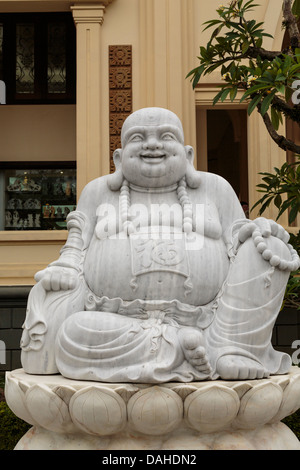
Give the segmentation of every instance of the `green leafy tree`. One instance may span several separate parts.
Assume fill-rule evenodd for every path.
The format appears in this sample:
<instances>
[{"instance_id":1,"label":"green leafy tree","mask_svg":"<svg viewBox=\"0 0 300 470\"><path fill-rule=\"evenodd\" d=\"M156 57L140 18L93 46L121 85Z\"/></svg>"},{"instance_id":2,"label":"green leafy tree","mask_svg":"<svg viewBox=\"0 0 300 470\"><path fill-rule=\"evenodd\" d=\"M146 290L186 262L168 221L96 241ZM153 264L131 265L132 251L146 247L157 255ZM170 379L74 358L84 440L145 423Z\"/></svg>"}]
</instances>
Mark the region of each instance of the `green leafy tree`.
<instances>
[{"instance_id":1,"label":"green leafy tree","mask_svg":"<svg viewBox=\"0 0 300 470\"><path fill-rule=\"evenodd\" d=\"M250 116L255 109L260 113L271 137L280 148L300 154L300 146L285 137L277 133L284 116L300 125L300 92L297 92L297 88L300 84L300 37L297 21L300 14L300 0L283 0L283 26L288 32L290 39L289 45L282 51L269 51L263 48L263 41L265 37L272 37L263 29L263 23L247 17L252 10L258 5L252 0L232 0L228 6L220 6L217 10L218 18L205 22L205 29L214 28L206 47L200 46L199 66L192 70L188 75L192 80L193 88L197 85L203 75L207 75L218 69L220 70L224 83L220 91L215 97L213 103L222 102L228 97L233 101L239 90L243 92L241 102L248 100L248 112Z\"/></svg>"},{"instance_id":2,"label":"green leafy tree","mask_svg":"<svg viewBox=\"0 0 300 470\"><path fill-rule=\"evenodd\" d=\"M272 201L278 209L278 219L286 210L289 215L289 223L293 225L300 210L300 145L279 133L280 126L286 118L300 126L300 37L298 25L300 17L300 0L282 0L282 26L287 32L289 42L282 51L266 50L263 46L264 38L272 37L264 28L264 24L251 18L251 12L258 6L254 0L233 0L226 5L220 5L217 11L217 17L204 23L204 30L212 29L211 36L206 46L200 46L199 65L187 74L195 88L203 76L219 70L224 82L212 103L224 102L228 98L232 101L236 99L238 92L241 93L240 102L247 102L249 117L255 110L259 113L271 138L281 149L295 153L295 163L286 163L280 168L274 168L274 173L261 173L263 182L257 186L258 191L263 194L252 209L259 206L259 215L263 214ZM299 271L291 276L286 293L286 302L300 307L300 284ZM296 235L291 234L291 242L299 253L300 243L300 232Z\"/></svg>"}]
</instances>

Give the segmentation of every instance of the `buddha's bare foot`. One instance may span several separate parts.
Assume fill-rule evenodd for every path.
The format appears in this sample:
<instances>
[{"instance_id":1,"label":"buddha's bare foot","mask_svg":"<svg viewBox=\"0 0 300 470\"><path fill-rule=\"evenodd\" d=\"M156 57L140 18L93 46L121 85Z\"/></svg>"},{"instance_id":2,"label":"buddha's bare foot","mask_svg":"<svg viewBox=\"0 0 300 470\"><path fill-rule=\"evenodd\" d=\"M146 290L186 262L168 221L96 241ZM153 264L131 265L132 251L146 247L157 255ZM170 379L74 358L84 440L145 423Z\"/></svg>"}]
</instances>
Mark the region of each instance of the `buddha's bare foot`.
<instances>
[{"instance_id":1,"label":"buddha's bare foot","mask_svg":"<svg viewBox=\"0 0 300 470\"><path fill-rule=\"evenodd\" d=\"M179 331L179 338L180 342L184 355L186 359L195 369L204 374L209 375L211 372L211 368L209 362L207 358L205 349L204 344L204 339L202 334L199 330L195 330L191 328L184 328Z\"/></svg>"},{"instance_id":2,"label":"buddha's bare foot","mask_svg":"<svg viewBox=\"0 0 300 470\"><path fill-rule=\"evenodd\" d=\"M245 356L231 355L225 355L218 359L217 366L217 372L222 380L239 380L260 379L268 377L271 374L258 362Z\"/></svg>"}]
</instances>

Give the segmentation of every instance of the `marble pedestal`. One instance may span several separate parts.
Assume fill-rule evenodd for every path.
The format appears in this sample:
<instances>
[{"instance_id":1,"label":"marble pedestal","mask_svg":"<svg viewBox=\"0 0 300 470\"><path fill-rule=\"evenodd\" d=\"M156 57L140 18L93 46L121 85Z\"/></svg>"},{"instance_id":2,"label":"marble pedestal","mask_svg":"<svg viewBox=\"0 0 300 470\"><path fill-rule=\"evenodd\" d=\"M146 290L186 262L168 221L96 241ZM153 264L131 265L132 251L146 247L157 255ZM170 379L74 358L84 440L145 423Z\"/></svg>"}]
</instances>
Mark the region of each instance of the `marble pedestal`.
<instances>
[{"instance_id":1,"label":"marble pedestal","mask_svg":"<svg viewBox=\"0 0 300 470\"><path fill-rule=\"evenodd\" d=\"M70 380L59 375L47 376L28 375L21 369L6 373L5 395L8 405L17 416L33 426L16 445L15 450L200 450L300 450L300 444L293 432L280 421L300 408L300 368L292 367L289 374L261 380L178 383L167 383L158 385L142 384L111 384Z\"/></svg>"}]
</instances>

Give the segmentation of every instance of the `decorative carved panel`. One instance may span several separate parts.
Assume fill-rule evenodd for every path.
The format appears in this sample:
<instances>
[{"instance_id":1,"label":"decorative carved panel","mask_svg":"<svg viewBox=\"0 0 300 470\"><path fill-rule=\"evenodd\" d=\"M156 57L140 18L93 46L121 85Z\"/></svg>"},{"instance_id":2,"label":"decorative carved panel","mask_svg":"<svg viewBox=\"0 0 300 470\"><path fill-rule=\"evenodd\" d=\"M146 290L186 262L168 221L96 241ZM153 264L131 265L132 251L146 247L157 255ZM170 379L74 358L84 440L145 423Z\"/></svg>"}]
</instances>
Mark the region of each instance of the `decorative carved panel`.
<instances>
[{"instance_id":1,"label":"decorative carved panel","mask_svg":"<svg viewBox=\"0 0 300 470\"><path fill-rule=\"evenodd\" d=\"M132 45L114 45L109 47L109 123L110 145L110 171L111 173L115 171L115 167L113 161L113 154L114 150L121 147L121 131L122 125L127 116L132 112Z\"/></svg>"}]
</instances>

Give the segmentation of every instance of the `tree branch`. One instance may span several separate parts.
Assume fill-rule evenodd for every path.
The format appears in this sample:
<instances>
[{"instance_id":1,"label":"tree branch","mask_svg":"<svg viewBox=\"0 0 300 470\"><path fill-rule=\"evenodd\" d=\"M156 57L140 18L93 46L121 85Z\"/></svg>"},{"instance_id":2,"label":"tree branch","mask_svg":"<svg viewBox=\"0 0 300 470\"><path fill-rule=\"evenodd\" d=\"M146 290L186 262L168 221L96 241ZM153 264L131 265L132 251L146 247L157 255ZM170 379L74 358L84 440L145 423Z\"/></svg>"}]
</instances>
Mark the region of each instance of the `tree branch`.
<instances>
[{"instance_id":1,"label":"tree branch","mask_svg":"<svg viewBox=\"0 0 300 470\"><path fill-rule=\"evenodd\" d=\"M262 48L254 47L249 47L249 49L247 51L246 56L252 58L256 58L259 56L263 59L272 60L282 55L283 53L283 51L269 51Z\"/></svg>"},{"instance_id":2,"label":"tree branch","mask_svg":"<svg viewBox=\"0 0 300 470\"><path fill-rule=\"evenodd\" d=\"M222 65L226 62L230 61L234 61L242 59L252 58L256 58L259 56L263 59L272 60L282 55L284 51L269 51L262 48L254 47L249 47L249 48L246 53L235 53L238 55L227 56L229 57L223 57L222 59L213 61L212 60L211 65L218 65L216 64Z\"/></svg>"},{"instance_id":3,"label":"tree branch","mask_svg":"<svg viewBox=\"0 0 300 470\"><path fill-rule=\"evenodd\" d=\"M259 112L261 115L268 132L272 139L279 147L285 151L289 150L297 154L300 154L300 146L296 145L295 143L283 136L278 134L274 128L267 112L263 115L262 115L261 111L261 107L260 103L257 107Z\"/></svg>"},{"instance_id":4,"label":"tree branch","mask_svg":"<svg viewBox=\"0 0 300 470\"><path fill-rule=\"evenodd\" d=\"M272 101L272 102L276 109L282 112L286 116L290 119L295 122L300 123L300 107L298 106L291 106L286 102L277 96L275 95Z\"/></svg>"},{"instance_id":5,"label":"tree branch","mask_svg":"<svg viewBox=\"0 0 300 470\"><path fill-rule=\"evenodd\" d=\"M283 0L283 10L284 22L287 30L289 34L292 48L294 48L299 47L300 43L300 38L299 29L297 25L297 21L295 16L293 15L292 10L292 0Z\"/></svg>"}]
</instances>

